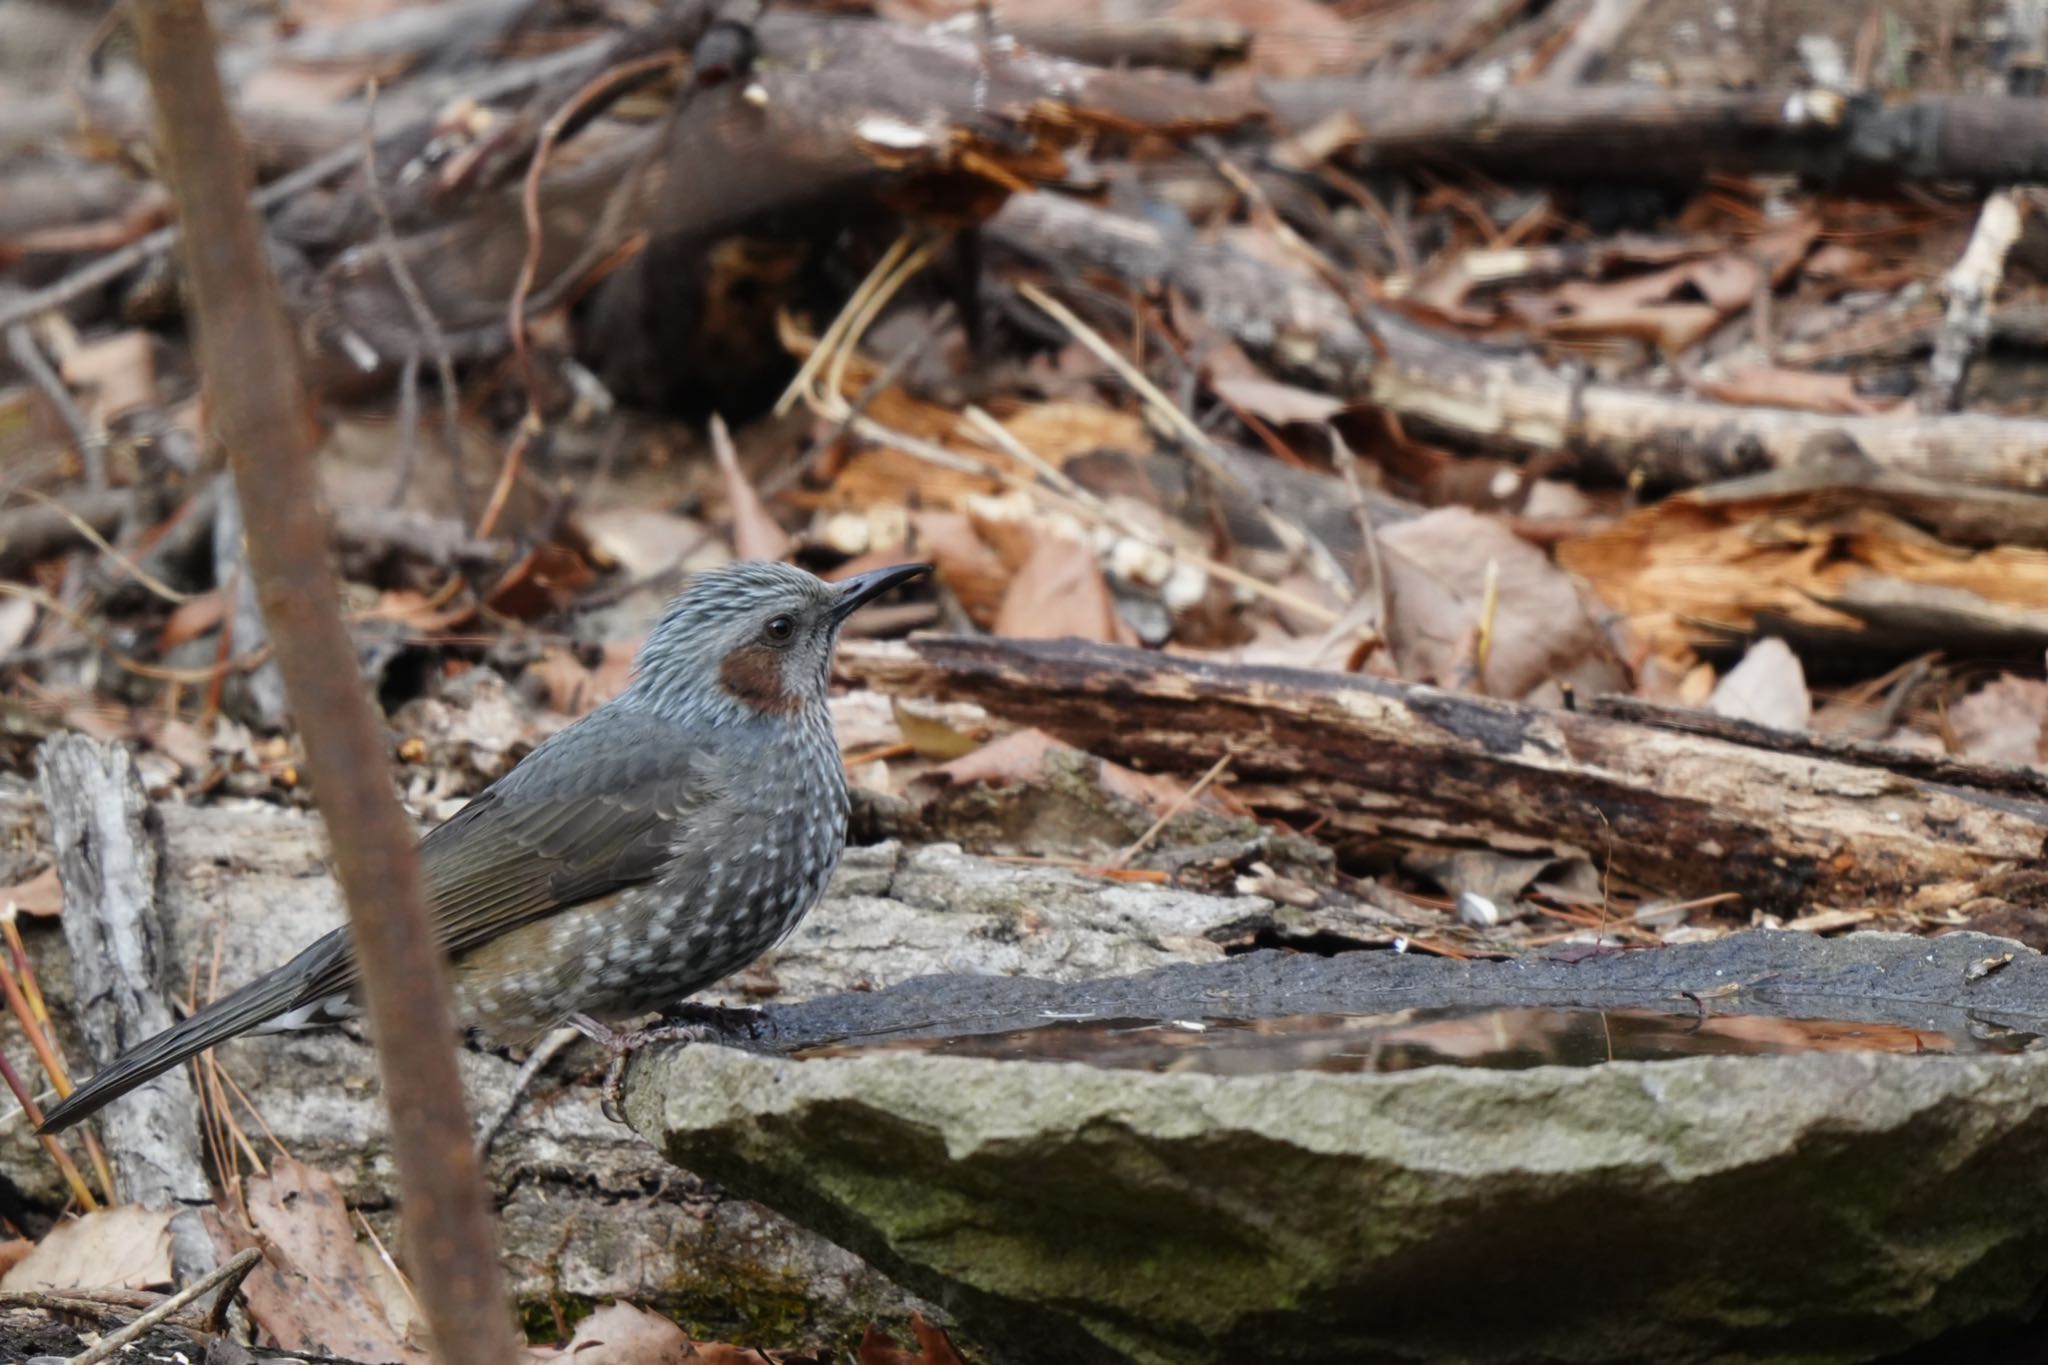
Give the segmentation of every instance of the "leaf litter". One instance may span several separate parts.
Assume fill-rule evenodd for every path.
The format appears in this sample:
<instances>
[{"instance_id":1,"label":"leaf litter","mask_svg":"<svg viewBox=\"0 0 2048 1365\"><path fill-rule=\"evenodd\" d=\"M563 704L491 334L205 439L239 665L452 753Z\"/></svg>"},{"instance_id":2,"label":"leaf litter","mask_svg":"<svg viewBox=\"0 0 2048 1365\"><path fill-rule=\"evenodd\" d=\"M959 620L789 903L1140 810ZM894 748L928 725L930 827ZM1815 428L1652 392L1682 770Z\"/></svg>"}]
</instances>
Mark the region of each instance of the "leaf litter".
<instances>
[{"instance_id":1,"label":"leaf litter","mask_svg":"<svg viewBox=\"0 0 2048 1365\"><path fill-rule=\"evenodd\" d=\"M319 0L291 16L227 4L246 112L353 146L366 79L425 151L392 168L398 236L444 319L486 319L450 359L461 390L445 430L433 376L361 254L374 246L349 181L284 199L269 220L311 316L347 321L308 340L326 394L323 475L366 679L385 708L405 798L423 822L444 818L538 742L622 689L645 631L687 573L736 557L786 558L832 576L907 557L933 560L937 582L858 621L833 707L863 817L903 837L1305 906L1367 941L1473 956L1689 939L1759 923L1939 932L1980 923L2048 945L2048 925L2020 892L1939 903L1910 888L1844 905L1685 894L1629 874L1617 851L1527 833L1483 791L1452 821L1263 767L1207 729L1127 747L1082 741L1090 698L960 698L958 680L905 684L904 639L966 633L1004 667L1111 646L1199 665L1263 698L1307 680L1358 717L1385 698L1468 697L1537 749L1548 718L1624 702L1679 725L1755 725L1791 743L1841 738L1998 768L1982 781L2033 781L2048 763L2048 525L2039 360L2048 342L2048 258L2034 201L1978 315L1959 317L1957 269L1983 201L1968 167L1877 167L1853 193L1800 177L1798 141L1767 129L1644 184L1589 183L1540 157L1502 165L1428 102L1456 90L1539 92L1571 23L1538 7L1158 4L1135 29L1078 0L1004 7L1019 58L990 69L953 5L888 0L857 48L836 29L751 76L775 109L818 109L836 159L791 177L775 146L730 149L665 85L601 112L543 167L553 281L526 320L536 366L506 364L504 261L523 251L518 224L472 209L524 156L519 131L553 109L487 90L486 73L620 31L618 17L548 13L481 37L448 31L444 9ZM109 286L16 320L41 365L0 369L0 756L26 775L39 739L70 729L130 744L158 800L308 803L294 741L256 703L233 546L214 544L221 500L172 266L147 252ZM241 1186L267 1261L244 1292L269 1340L420 1359L404 1298L322 1174L281 1157ZM48 201L24 162L0 161L0 303L98 261L162 220L162 192L117 135L64 116L35 153L109 192ZM119 1207L61 1220L9 1271L142 1288L165 1282L149 1221ZM1683 25L1716 32L1706 6L1651 7L1616 37L1586 89L1726 95L1729 73L1688 58ZM570 1358L726 1359L640 1306L612 1305L552 1347ZM1954 88L2002 97L1999 48L1907 13L1889 22ZM669 121L695 139L704 175L637 195L636 141ZM29 936L63 909L53 867L15 857L0 872ZM953 1358L916 1320L917 1354L871 1333L862 1365ZM1770 52L1734 52L1735 85L1806 80ZM65 99L0 58L0 99ZM1856 77L1879 102L1918 93L1882 69ZM1625 123L1593 120L1578 145L1627 147ZM526 458L507 461L530 406L542 427ZM266 177L306 164L298 147L267 152ZM1960 346L1966 362L1951 395L1933 371ZM1374 762L1398 762L1406 739L1383 730Z\"/></svg>"}]
</instances>

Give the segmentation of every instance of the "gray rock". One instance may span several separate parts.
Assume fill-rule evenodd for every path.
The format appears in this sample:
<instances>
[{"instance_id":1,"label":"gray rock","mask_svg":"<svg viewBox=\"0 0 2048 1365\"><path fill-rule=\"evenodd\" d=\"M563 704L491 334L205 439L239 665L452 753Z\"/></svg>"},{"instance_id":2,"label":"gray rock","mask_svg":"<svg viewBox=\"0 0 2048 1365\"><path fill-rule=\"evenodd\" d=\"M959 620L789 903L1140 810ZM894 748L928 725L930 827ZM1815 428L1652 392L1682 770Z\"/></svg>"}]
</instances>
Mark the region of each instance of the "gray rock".
<instances>
[{"instance_id":1,"label":"gray rock","mask_svg":"<svg viewBox=\"0 0 2048 1365\"><path fill-rule=\"evenodd\" d=\"M1853 1361L1873 1359L1966 1324L2017 1318L2038 1306L2048 1275L2048 1052L1925 1054L1833 1051L1496 1070L1444 1066L1389 1074L1164 1072L878 1048L793 1060L786 1051L836 1041L989 1033L1058 1017L1243 1018L1491 1003L1864 1019L1973 1036L2048 1029L2048 961L2002 939L1752 933L1705 945L1564 961L1457 963L1358 953L1327 960L1266 954L1085 984L948 979L768 1011L773 1047L700 1045L645 1055L628 1077L628 1117L675 1160L830 1236L945 1308L1000 1361Z\"/></svg>"},{"instance_id":2,"label":"gray rock","mask_svg":"<svg viewBox=\"0 0 2048 1365\"><path fill-rule=\"evenodd\" d=\"M580 1043L513 1115L493 1146L488 1168L509 1275L522 1300L624 1297L677 1312L702 1331L784 1347L907 1313L916 1301L854 1255L760 1207L676 1168L632 1131L604 1118L597 1098L603 1060ZM1076 978L1221 957L1218 934L1270 913L1268 902L1094 882L1062 872L972 858L948 846L850 848L827 900L776 954L711 998L740 1003L865 989L942 971ZM176 979L159 984L182 999L194 969L203 995L216 967L223 992L283 961L344 918L315 818L253 801L159 806L164 829L163 903ZM222 1064L260 1110L266 1127L293 1154L332 1173L383 1234L392 1234L395 1175L370 1047L340 1032L243 1039L220 1049ZM52 858L46 819L30 792L0 783L0 886L21 879ZM0 1119L0 1180L22 1207L55 1213L66 1193L23 1123ZM75 1071L89 1072L88 1052L71 1024L68 962L55 924L28 924L31 953L58 1014ZM468 1051L460 1059L473 1113L492 1112L507 1099L515 1065L497 1055ZM27 1056L11 1020L0 1010L0 1045ZM259 1146L265 1132L237 1111Z\"/></svg>"}]
</instances>

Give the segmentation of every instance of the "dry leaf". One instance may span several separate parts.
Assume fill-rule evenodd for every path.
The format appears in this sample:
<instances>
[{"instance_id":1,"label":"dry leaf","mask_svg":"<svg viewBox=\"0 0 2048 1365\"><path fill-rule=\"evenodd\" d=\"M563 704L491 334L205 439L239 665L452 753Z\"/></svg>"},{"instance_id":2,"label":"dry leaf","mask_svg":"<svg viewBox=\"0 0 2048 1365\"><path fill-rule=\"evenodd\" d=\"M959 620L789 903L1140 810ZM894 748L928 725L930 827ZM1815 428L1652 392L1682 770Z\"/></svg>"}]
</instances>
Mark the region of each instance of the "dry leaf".
<instances>
[{"instance_id":1,"label":"dry leaf","mask_svg":"<svg viewBox=\"0 0 2048 1365\"><path fill-rule=\"evenodd\" d=\"M1229 404L1274 424L1325 422L1343 410L1345 404L1336 398L1292 385L1255 377L1227 377L1213 380L1210 386L1216 394Z\"/></svg>"},{"instance_id":2,"label":"dry leaf","mask_svg":"<svg viewBox=\"0 0 2048 1365\"><path fill-rule=\"evenodd\" d=\"M0 597L0 656L5 656L20 646L32 630L37 619L38 607L34 602L22 597Z\"/></svg>"},{"instance_id":3,"label":"dry leaf","mask_svg":"<svg viewBox=\"0 0 2048 1365\"><path fill-rule=\"evenodd\" d=\"M0 1242L0 1277L33 1252L36 1244L25 1238L17 1238Z\"/></svg>"},{"instance_id":4,"label":"dry leaf","mask_svg":"<svg viewBox=\"0 0 2048 1365\"><path fill-rule=\"evenodd\" d=\"M275 1159L268 1174L250 1178L245 1189L250 1218L267 1247L267 1257L245 1284L250 1316L286 1350L320 1350L364 1360L428 1365L427 1353L406 1343L384 1312L377 1288L367 1275L339 1186L327 1174L285 1156Z\"/></svg>"},{"instance_id":5,"label":"dry leaf","mask_svg":"<svg viewBox=\"0 0 2048 1365\"><path fill-rule=\"evenodd\" d=\"M1719 376L1699 378L1694 386L1702 393L1724 403L1778 407L1837 415L1870 415L1901 410L1909 404L1905 398L1886 400L1870 398L1856 391L1854 376L1844 373L1824 373L1753 364Z\"/></svg>"},{"instance_id":6,"label":"dry leaf","mask_svg":"<svg viewBox=\"0 0 2048 1365\"><path fill-rule=\"evenodd\" d=\"M1108 644L1124 637L1093 548L1078 541L1051 535L1040 535L1031 556L1019 567L1004 596L993 629L997 635L1026 639L1074 638Z\"/></svg>"},{"instance_id":7,"label":"dry leaf","mask_svg":"<svg viewBox=\"0 0 2048 1365\"><path fill-rule=\"evenodd\" d=\"M67 384L88 394L84 406L92 423L101 429L118 416L156 403L156 381L151 334L140 329L126 331L77 346L62 358L61 373Z\"/></svg>"},{"instance_id":8,"label":"dry leaf","mask_svg":"<svg viewBox=\"0 0 2048 1365\"><path fill-rule=\"evenodd\" d=\"M1474 637L1485 602L1487 565L1497 564L1497 599L1492 616L1492 637L1483 676L1485 691L1490 695L1520 699L1555 679L1569 679L1584 692L1595 693L1625 686L1626 678L1568 576L1500 521L1459 507L1446 507L1380 532L1382 555L1390 584L1391 616L1385 631L1406 678L1452 683L1471 666Z\"/></svg>"},{"instance_id":9,"label":"dry leaf","mask_svg":"<svg viewBox=\"0 0 2048 1365\"><path fill-rule=\"evenodd\" d=\"M921 510L910 513L910 525L916 537L917 554L935 563L937 576L977 624L987 629L996 619L1010 574L999 555L978 535L971 518L958 512Z\"/></svg>"},{"instance_id":10,"label":"dry leaf","mask_svg":"<svg viewBox=\"0 0 2048 1365\"><path fill-rule=\"evenodd\" d=\"M1949 711L1949 720L1961 753L1974 759L2027 765L2048 764L2048 682L2005 674L1964 698Z\"/></svg>"},{"instance_id":11,"label":"dry leaf","mask_svg":"<svg viewBox=\"0 0 2048 1365\"><path fill-rule=\"evenodd\" d=\"M168 652L188 642L202 637L218 628L225 615L225 599L221 590L215 589L191 597L177 605L166 620L158 639L159 652Z\"/></svg>"},{"instance_id":12,"label":"dry leaf","mask_svg":"<svg viewBox=\"0 0 2048 1365\"><path fill-rule=\"evenodd\" d=\"M779 561L787 555L791 543L788 535L770 514L740 467L730 435L721 417L713 414L710 424L710 435L714 455L724 480L724 487L733 525L732 538L735 553L739 559Z\"/></svg>"},{"instance_id":13,"label":"dry leaf","mask_svg":"<svg viewBox=\"0 0 2048 1365\"><path fill-rule=\"evenodd\" d=\"M1041 730L1033 728L1013 732L934 769L933 774L957 784L984 783L995 785L1012 785L1034 781L1043 776L1045 759L1052 750L1069 748Z\"/></svg>"},{"instance_id":14,"label":"dry leaf","mask_svg":"<svg viewBox=\"0 0 2048 1365\"><path fill-rule=\"evenodd\" d=\"M124 1206L87 1213L56 1225L33 1250L0 1278L0 1290L95 1288L147 1289L172 1283L168 1225L174 1211Z\"/></svg>"},{"instance_id":15,"label":"dry leaf","mask_svg":"<svg viewBox=\"0 0 2048 1365\"><path fill-rule=\"evenodd\" d=\"M988 740L990 731L986 714L970 704L936 702L909 697L890 697L892 713L901 740L910 744L920 756L943 762L963 757Z\"/></svg>"},{"instance_id":16,"label":"dry leaf","mask_svg":"<svg viewBox=\"0 0 2048 1365\"><path fill-rule=\"evenodd\" d=\"M213 751L211 743L193 724L177 718L165 718L152 712L144 736L155 749L173 760L189 775L204 772L212 765Z\"/></svg>"},{"instance_id":17,"label":"dry leaf","mask_svg":"<svg viewBox=\"0 0 2048 1365\"><path fill-rule=\"evenodd\" d=\"M588 563L572 550L559 544L547 543L536 546L505 572L491 590L488 603L496 611L520 620L530 620L567 608L579 593L596 579Z\"/></svg>"},{"instance_id":18,"label":"dry leaf","mask_svg":"<svg viewBox=\"0 0 2048 1365\"><path fill-rule=\"evenodd\" d=\"M1178 779L1162 773L1143 773L1086 753L1033 728L1007 734L961 757L931 769L930 776L955 785L982 784L998 787L1029 786L1045 782L1050 758L1061 754L1087 767L1102 793L1137 805L1155 816L1183 801L1186 788ZM1250 813L1235 799L1217 786L1211 786L1193 804L1200 808L1237 815Z\"/></svg>"},{"instance_id":19,"label":"dry leaf","mask_svg":"<svg viewBox=\"0 0 2048 1365\"><path fill-rule=\"evenodd\" d=\"M921 1314L913 1312L910 1325L919 1345L915 1352L898 1345L891 1336L872 1323L866 1328L857 1349L855 1365L962 1365L961 1358L945 1333L922 1318Z\"/></svg>"},{"instance_id":20,"label":"dry leaf","mask_svg":"<svg viewBox=\"0 0 2048 1365\"><path fill-rule=\"evenodd\" d=\"M731 556L725 545L699 522L676 514L648 507L620 506L579 513L577 521L596 551L617 566L628 578L637 580L677 566L693 573L728 562Z\"/></svg>"},{"instance_id":21,"label":"dry leaf","mask_svg":"<svg viewBox=\"0 0 2048 1365\"><path fill-rule=\"evenodd\" d=\"M1805 730L1812 717L1811 698L1798 657L1782 639L1771 636L1752 645L1738 665L1722 677L1708 701L1708 709L1718 715L1783 730Z\"/></svg>"},{"instance_id":22,"label":"dry leaf","mask_svg":"<svg viewBox=\"0 0 2048 1365\"><path fill-rule=\"evenodd\" d=\"M40 917L54 917L61 914L63 906L62 890L57 869L53 864L26 881L0 890L0 906L13 905L17 913Z\"/></svg>"},{"instance_id":23,"label":"dry leaf","mask_svg":"<svg viewBox=\"0 0 2048 1365\"><path fill-rule=\"evenodd\" d=\"M682 1365L707 1359L694 1348L687 1333L671 1321L655 1313L621 1302L599 1309L581 1322L567 1348L532 1353L536 1361L559 1361L566 1365Z\"/></svg>"},{"instance_id":24,"label":"dry leaf","mask_svg":"<svg viewBox=\"0 0 2048 1365\"><path fill-rule=\"evenodd\" d=\"M585 665L576 653L565 647L550 644L540 659L529 665L526 673L540 681L547 706L563 715L580 716L621 694L631 681L633 661L639 645L631 642L611 642L603 646L600 660L595 668Z\"/></svg>"}]
</instances>

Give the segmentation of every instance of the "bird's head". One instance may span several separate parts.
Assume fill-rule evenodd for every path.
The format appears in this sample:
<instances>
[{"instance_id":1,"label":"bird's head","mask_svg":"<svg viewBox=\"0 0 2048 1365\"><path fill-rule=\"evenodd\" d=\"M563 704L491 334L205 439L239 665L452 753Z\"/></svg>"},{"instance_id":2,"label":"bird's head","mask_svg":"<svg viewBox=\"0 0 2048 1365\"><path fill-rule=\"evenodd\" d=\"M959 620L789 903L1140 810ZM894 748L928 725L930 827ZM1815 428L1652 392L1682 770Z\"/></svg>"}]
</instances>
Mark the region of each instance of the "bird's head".
<instances>
[{"instance_id":1,"label":"bird's head","mask_svg":"<svg viewBox=\"0 0 2048 1365\"><path fill-rule=\"evenodd\" d=\"M637 657L634 680L624 699L680 720L715 719L721 716L795 716L826 699L832 653L841 625L855 610L891 588L929 571L927 563L900 564L830 584L799 568L771 562L741 561L695 576L666 609Z\"/></svg>"}]
</instances>

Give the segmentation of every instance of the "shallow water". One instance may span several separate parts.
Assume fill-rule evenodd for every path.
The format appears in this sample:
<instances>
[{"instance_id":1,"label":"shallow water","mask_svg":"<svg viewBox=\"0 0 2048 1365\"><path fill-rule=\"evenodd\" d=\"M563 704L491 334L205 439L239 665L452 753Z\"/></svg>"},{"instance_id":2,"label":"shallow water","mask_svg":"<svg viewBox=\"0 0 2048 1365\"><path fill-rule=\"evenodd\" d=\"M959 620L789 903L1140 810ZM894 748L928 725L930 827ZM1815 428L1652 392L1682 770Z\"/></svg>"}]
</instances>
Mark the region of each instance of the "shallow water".
<instances>
[{"instance_id":1,"label":"shallow water","mask_svg":"<svg viewBox=\"0 0 2048 1365\"><path fill-rule=\"evenodd\" d=\"M1621 1008L1542 1007L1474 1008L1452 1007L1367 1015L1313 1014L1254 1020L1051 1019L1037 1027L1001 1033L830 1045L795 1054L807 1058L905 1050L952 1056L1082 1062L1109 1068L1244 1075L1303 1070L1330 1072L1395 1072L1442 1065L1514 1070L1546 1065L1589 1066L1612 1061L1657 1061L1709 1055L1775 1055L1842 1050L1916 1054L2010 1053L2025 1050L2037 1035L1986 1028L1980 1036L1875 1022Z\"/></svg>"}]
</instances>

